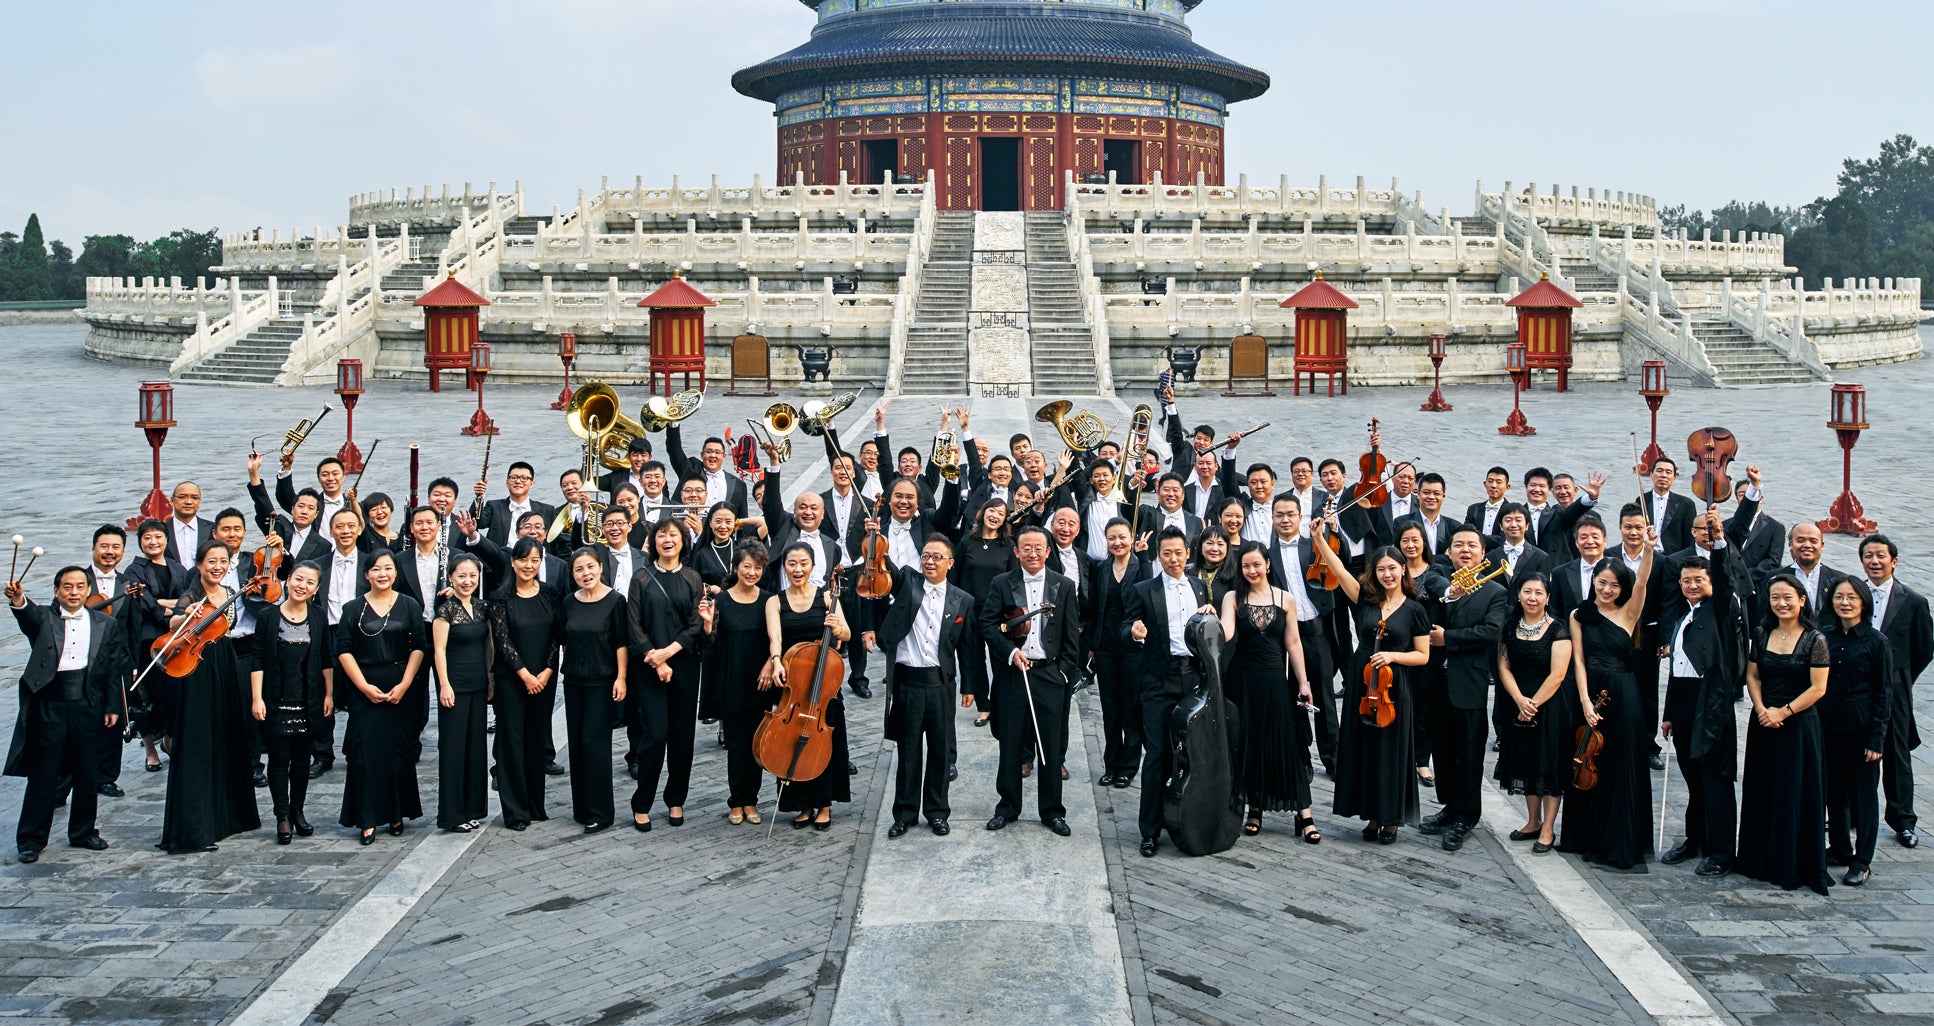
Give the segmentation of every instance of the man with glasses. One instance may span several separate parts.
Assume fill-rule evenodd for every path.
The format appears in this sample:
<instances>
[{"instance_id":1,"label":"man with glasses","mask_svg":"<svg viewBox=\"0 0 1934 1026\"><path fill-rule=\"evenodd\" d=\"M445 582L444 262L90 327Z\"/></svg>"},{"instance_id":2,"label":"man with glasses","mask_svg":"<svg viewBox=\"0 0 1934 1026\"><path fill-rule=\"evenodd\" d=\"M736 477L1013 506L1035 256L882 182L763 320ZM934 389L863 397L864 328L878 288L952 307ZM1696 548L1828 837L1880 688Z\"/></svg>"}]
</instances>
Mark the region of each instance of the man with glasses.
<instances>
[{"instance_id":1,"label":"man with glasses","mask_svg":"<svg viewBox=\"0 0 1934 1026\"><path fill-rule=\"evenodd\" d=\"M519 461L511 464L506 476L507 497L485 501L476 525L482 534L498 547L508 547L517 526L528 513L539 512L547 525L556 514L556 508L533 498L531 492L534 482L534 470L530 463ZM475 484L475 492L481 498L485 493L488 482L481 480Z\"/></svg>"},{"instance_id":2,"label":"man with glasses","mask_svg":"<svg viewBox=\"0 0 1934 1026\"><path fill-rule=\"evenodd\" d=\"M748 516L748 494L745 482L726 469L726 447L722 438L714 436L704 439L698 459L689 458L683 446L679 425L675 423L666 427L665 436L669 468L682 479L699 479L706 484L706 505L710 506L724 501L740 519Z\"/></svg>"},{"instance_id":3,"label":"man with glasses","mask_svg":"<svg viewBox=\"0 0 1934 1026\"><path fill-rule=\"evenodd\" d=\"M969 693L960 704L969 706L976 676L968 644L975 639L974 600L968 592L949 584L946 577L954 562L951 544L937 532L924 540L917 572L910 568L896 569L891 601L875 636L867 638L888 654L885 686L888 698L887 733L899 749L890 838L901 837L923 814L934 834L944 836L950 832L948 791L954 732L952 697L965 681Z\"/></svg>"}]
</instances>

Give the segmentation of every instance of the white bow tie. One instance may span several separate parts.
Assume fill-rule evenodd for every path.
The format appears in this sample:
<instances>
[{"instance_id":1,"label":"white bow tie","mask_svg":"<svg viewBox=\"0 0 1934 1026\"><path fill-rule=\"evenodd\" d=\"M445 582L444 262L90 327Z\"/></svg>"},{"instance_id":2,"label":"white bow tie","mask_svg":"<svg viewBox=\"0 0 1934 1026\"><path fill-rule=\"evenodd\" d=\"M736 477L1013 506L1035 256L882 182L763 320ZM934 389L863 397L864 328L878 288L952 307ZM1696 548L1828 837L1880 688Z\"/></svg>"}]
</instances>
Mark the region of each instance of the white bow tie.
<instances>
[{"instance_id":1,"label":"white bow tie","mask_svg":"<svg viewBox=\"0 0 1934 1026\"><path fill-rule=\"evenodd\" d=\"M59 614L62 619L79 621L85 619L86 615L84 610L76 610L71 612L63 608Z\"/></svg>"}]
</instances>

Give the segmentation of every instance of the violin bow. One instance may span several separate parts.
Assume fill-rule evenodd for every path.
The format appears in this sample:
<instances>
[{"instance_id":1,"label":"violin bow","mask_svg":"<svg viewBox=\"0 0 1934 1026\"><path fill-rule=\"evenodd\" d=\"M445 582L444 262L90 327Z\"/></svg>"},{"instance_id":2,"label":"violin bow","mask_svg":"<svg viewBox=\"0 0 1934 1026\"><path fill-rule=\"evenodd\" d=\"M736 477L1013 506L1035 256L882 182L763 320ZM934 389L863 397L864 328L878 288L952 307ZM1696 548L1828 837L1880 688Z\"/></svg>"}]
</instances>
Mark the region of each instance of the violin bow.
<instances>
[{"instance_id":1,"label":"violin bow","mask_svg":"<svg viewBox=\"0 0 1934 1026\"><path fill-rule=\"evenodd\" d=\"M1375 488L1361 491L1351 502L1341 507L1325 512L1324 517L1335 516L1356 506L1371 494L1390 485L1398 474L1407 467L1415 470L1416 464L1412 461L1407 460L1392 465L1390 474L1382 479Z\"/></svg>"},{"instance_id":2,"label":"violin bow","mask_svg":"<svg viewBox=\"0 0 1934 1026\"><path fill-rule=\"evenodd\" d=\"M1636 432L1632 431L1630 436L1633 459L1633 467L1635 475L1641 487L1639 495L1639 503L1644 521L1648 527L1652 527L1650 508L1651 504L1647 499L1647 494L1650 489L1645 475L1640 468L1639 452L1636 442Z\"/></svg>"}]
</instances>

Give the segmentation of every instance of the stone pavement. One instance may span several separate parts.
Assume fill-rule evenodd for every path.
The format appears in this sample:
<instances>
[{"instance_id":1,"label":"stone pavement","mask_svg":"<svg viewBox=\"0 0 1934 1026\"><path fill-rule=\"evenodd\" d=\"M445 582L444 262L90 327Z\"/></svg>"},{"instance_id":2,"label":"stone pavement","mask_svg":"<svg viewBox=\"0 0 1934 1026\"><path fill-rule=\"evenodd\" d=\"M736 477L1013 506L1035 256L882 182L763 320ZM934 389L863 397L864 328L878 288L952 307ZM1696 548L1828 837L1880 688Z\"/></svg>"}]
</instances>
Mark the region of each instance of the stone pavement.
<instances>
[{"instance_id":1,"label":"stone pavement","mask_svg":"<svg viewBox=\"0 0 1934 1026\"><path fill-rule=\"evenodd\" d=\"M924 981L891 957L910 948L866 949L867 908L885 908L890 859L955 841L965 851L989 850L978 824L992 804L991 779L970 761L978 738L963 715L954 837L881 838L892 760L879 741L879 702L850 699L856 793L829 834L730 827L722 820L723 753L702 733L687 825L583 837L562 818L517 835L488 828L312 1013L326 1022L830 1022L842 997L868 992L845 966L867 954L866 980ZM1097 820L1129 1016L1136 1022L1647 1021L1651 1015L1486 829L1451 856L1407 833L1394 847L1367 846L1324 810L1329 785L1317 780L1322 846L1302 845L1279 817L1220 857L1135 856L1134 790L1083 790L1070 781L1079 845ZM333 825L284 849L266 831L232 839L210 854L166 858L155 851L164 776L144 774L130 748L122 799L103 799L102 828L115 849L84 858L56 844L37 866L0 863L0 1010L27 1022L217 1022L231 1018L422 844L429 820L365 850ZM1824 898L1654 865L1648 875L1607 875L1571 864L1576 879L1712 1000L1714 1016L1743 1022L1934 1021L1934 883L1922 856L1883 840L1872 883ZM1627 432L1645 429L1645 409L1629 386L1586 386L1559 398L1544 384L1524 400L1537 437L1500 439L1508 389L1453 388L1451 414L1418 414L1424 389L1360 389L1347 398L1184 399L1183 417L1226 429L1273 420L1241 453L1284 467L1295 453L1353 455L1377 415L1391 458L1417 458L1447 475L1455 508L1472 500L1487 465L1615 470L1612 495L1634 494ZM49 548L29 585L43 595L53 567L83 560L91 524L125 517L147 485L146 449L131 425L138 371L81 359L82 327L59 325L0 328L14 382L1 394L0 531ZM1768 475L1768 512L1785 523L1821 516L1839 486L1838 446L1825 426L1826 385L1787 389L1675 392L1662 411L1662 446L1707 423L1729 426ZM1901 480L1933 450L1914 417L1934 396L1921 363L1848 373L1868 386L1873 427L1856 450L1855 490L1908 555L1902 578L1927 591L1934 524ZM180 386L163 485L191 475L204 485L208 512L245 499L243 461L252 435L269 447L293 421L336 399L325 390L243 390ZM474 477L483 443L455 435L475 396L378 381L357 411L358 443L385 437L364 489L403 494L407 442L423 443L424 476ZM505 429L492 461L528 458L540 467L540 498L554 495L553 469L576 463L576 448L542 386L491 387L485 404ZM940 402L901 400L891 410L896 445L928 446ZM1085 970L1110 954L1017 944L997 951L1007 962ZM980 433L995 440L1025 429L1033 403L981 406ZM715 397L698 419L709 428L755 416L771 400ZM0 630L0 681L15 681L26 652L17 631ZM339 410L297 459L308 468L343 437ZM312 819L333 824L340 773L312 789ZM928 898L943 916L974 901L967 888L936 886ZM0 783L0 824L17 816L20 786ZM1828 563L1853 568L1851 539L1831 539ZM1000 977L956 982L964 993L1001 994ZM1091 693L1080 702L1091 751L1099 718ZM819 471L803 449L787 491ZM1110 423L1143 395L1095 406ZM10 732L15 702L0 700L0 736ZM1015 1022L1058 1021L1021 1007L1007 1014ZM1671 823L1681 819L1682 782L1673 781ZM84 419L66 412L87 395Z\"/></svg>"}]
</instances>

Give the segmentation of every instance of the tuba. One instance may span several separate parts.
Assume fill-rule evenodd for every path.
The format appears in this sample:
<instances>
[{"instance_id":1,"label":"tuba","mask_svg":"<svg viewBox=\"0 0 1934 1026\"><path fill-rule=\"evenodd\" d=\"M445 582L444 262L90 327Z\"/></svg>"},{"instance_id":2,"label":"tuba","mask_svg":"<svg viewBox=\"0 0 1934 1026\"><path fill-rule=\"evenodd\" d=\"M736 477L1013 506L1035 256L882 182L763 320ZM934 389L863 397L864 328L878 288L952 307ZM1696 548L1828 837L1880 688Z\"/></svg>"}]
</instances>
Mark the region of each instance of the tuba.
<instances>
[{"instance_id":1,"label":"tuba","mask_svg":"<svg viewBox=\"0 0 1934 1026\"><path fill-rule=\"evenodd\" d=\"M617 392L603 382L591 382L576 390L566 407L567 427L579 438L593 444L598 463L610 470L629 470L628 453L632 439L645 436L644 426L621 413Z\"/></svg>"},{"instance_id":2,"label":"tuba","mask_svg":"<svg viewBox=\"0 0 1934 1026\"><path fill-rule=\"evenodd\" d=\"M698 390L686 390L667 397L655 396L648 398L640 409L638 420L644 431L654 433L665 430L670 424L684 420L698 411L703 401L703 392Z\"/></svg>"},{"instance_id":3,"label":"tuba","mask_svg":"<svg viewBox=\"0 0 1934 1026\"><path fill-rule=\"evenodd\" d=\"M573 432L583 439L582 458L580 469L581 489L591 490L591 495L600 495L595 474L601 445L610 432L601 431L602 421L592 413L581 423L574 419L570 421ZM546 542L555 541L571 527L578 511L576 504L566 503L558 512L546 535ZM594 499L585 507L587 532L593 523L601 525L606 506ZM575 395L571 406L575 412L577 404ZM615 413L615 392L613 398Z\"/></svg>"},{"instance_id":4,"label":"tuba","mask_svg":"<svg viewBox=\"0 0 1934 1026\"><path fill-rule=\"evenodd\" d=\"M958 481L961 471L960 463L961 454L956 435L950 431L942 431L935 436L930 461L943 478L949 481Z\"/></svg>"},{"instance_id":5,"label":"tuba","mask_svg":"<svg viewBox=\"0 0 1934 1026\"><path fill-rule=\"evenodd\" d=\"M789 403L779 402L768 407L762 420L747 420L752 435L763 444L772 444L777 451L776 461L782 464L791 458L790 437L799 424L800 418L798 411Z\"/></svg>"},{"instance_id":6,"label":"tuba","mask_svg":"<svg viewBox=\"0 0 1934 1026\"><path fill-rule=\"evenodd\" d=\"M1071 400L1057 400L1046 405L1036 412L1034 420L1054 425L1067 447L1081 453L1092 452L1106 437L1106 427L1095 414L1085 410L1077 411L1070 418Z\"/></svg>"},{"instance_id":7,"label":"tuba","mask_svg":"<svg viewBox=\"0 0 1934 1026\"><path fill-rule=\"evenodd\" d=\"M850 408L857 399L860 392L848 390L829 401L809 400L802 406L800 427L808 436L821 437L836 418Z\"/></svg>"}]
</instances>

